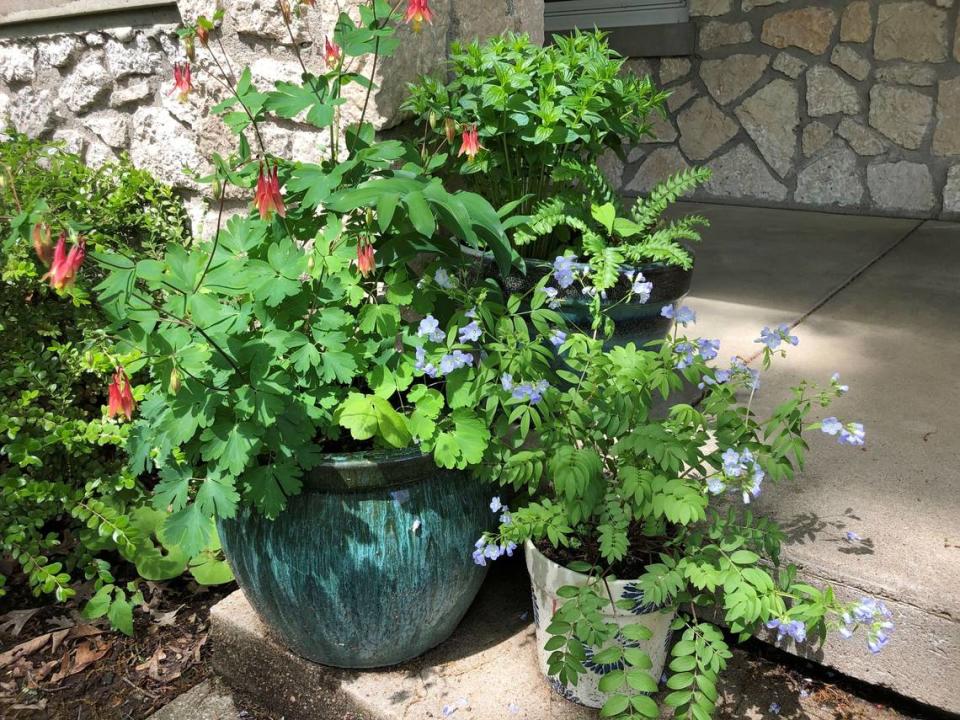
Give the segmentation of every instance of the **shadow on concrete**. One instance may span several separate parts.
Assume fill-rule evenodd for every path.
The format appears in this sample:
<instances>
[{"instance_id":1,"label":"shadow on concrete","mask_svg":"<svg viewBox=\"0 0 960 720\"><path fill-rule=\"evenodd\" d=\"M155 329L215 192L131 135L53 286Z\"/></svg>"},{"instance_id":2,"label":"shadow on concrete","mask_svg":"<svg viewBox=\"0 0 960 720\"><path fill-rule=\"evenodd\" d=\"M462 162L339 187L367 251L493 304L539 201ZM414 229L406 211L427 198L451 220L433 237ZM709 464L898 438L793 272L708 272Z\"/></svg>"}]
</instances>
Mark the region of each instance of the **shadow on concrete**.
<instances>
[{"instance_id":1,"label":"shadow on concrete","mask_svg":"<svg viewBox=\"0 0 960 720\"><path fill-rule=\"evenodd\" d=\"M837 544L837 552L849 555L870 555L874 553L874 543L872 539L859 536L849 531L849 520L860 521L861 517L849 506L841 515L823 517L812 511L799 513L789 518L781 519L780 524L786 536L786 544L829 543Z\"/></svg>"}]
</instances>

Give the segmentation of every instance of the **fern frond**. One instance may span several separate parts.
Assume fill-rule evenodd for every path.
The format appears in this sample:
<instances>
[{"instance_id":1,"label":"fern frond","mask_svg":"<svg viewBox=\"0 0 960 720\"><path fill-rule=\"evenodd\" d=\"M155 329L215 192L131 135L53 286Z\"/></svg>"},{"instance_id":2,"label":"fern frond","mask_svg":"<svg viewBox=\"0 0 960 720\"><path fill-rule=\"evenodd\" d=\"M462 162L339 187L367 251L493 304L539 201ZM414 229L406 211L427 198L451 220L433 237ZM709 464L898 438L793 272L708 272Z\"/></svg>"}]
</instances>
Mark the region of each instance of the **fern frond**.
<instances>
[{"instance_id":1,"label":"fern frond","mask_svg":"<svg viewBox=\"0 0 960 720\"><path fill-rule=\"evenodd\" d=\"M578 188L582 191L586 205L603 205L608 203L613 204L617 211L618 216L622 214L622 205L620 195L612 186L603 171L594 163L584 163L577 159L566 159L553 171L553 180L559 182L576 182Z\"/></svg>"},{"instance_id":2,"label":"fern frond","mask_svg":"<svg viewBox=\"0 0 960 720\"><path fill-rule=\"evenodd\" d=\"M555 197L538 204L528 221L514 232L514 245L521 246L529 244L540 238L551 234L557 227L566 226L584 233L590 231L586 220L571 212L571 206L560 197Z\"/></svg>"},{"instance_id":3,"label":"fern frond","mask_svg":"<svg viewBox=\"0 0 960 720\"><path fill-rule=\"evenodd\" d=\"M692 190L709 180L712 172L707 167L695 167L675 174L653 188L646 198L638 198L631 213L632 220L644 228L652 228L658 223L663 212L682 195Z\"/></svg>"},{"instance_id":4,"label":"fern frond","mask_svg":"<svg viewBox=\"0 0 960 720\"><path fill-rule=\"evenodd\" d=\"M693 231L688 232L676 229L671 226L654 232L640 243L632 245L625 249L625 255L631 262L663 262L689 270L692 266L692 257L688 251L678 244L677 239L694 239L693 236L700 237Z\"/></svg>"}]
</instances>

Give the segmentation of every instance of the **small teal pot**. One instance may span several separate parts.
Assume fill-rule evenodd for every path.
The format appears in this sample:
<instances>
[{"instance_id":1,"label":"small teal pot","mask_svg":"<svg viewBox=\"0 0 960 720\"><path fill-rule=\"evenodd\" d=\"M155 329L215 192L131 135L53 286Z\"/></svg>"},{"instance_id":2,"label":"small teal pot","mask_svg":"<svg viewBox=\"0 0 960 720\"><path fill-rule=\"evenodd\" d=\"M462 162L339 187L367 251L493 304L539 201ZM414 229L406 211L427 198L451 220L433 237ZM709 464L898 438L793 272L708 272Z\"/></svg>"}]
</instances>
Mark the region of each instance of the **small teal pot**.
<instances>
[{"instance_id":1,"label":"small teal pot","mask_svg":"<svg viewBox=\"0 0 960 720\"><path fill-rule=\"evenodd\" d=\"M273 522L248 508L239 509L236 518L217 521L223 549L249 602L281 642L298 655L321 664L346 668L373 668L398 664L418 656L450 637L481 587L486 570L472 563L471 552L476 539L492 524L484 488L464 472L437 469L431 457L412 451L388 453L361 453L331 456L304 478L302 494L291 498L287 508Z\"/></svg>"}]
</instances>

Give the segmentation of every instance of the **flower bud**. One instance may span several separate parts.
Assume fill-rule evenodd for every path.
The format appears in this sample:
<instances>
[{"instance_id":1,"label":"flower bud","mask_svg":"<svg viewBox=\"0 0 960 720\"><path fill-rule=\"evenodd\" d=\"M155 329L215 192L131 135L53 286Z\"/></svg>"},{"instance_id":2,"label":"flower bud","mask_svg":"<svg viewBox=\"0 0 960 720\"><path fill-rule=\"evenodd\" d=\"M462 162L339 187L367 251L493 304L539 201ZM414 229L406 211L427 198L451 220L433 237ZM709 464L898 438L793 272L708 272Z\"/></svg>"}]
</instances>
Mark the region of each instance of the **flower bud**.
<instances>
[{"instance_id":1,"label":"flower bud","mask_svg":"<svg viewBox=\"0 0 960 720\"><path fill-rule=\"evenodd\" d=\"M315 266L315 260L313 256L311 255L308 259L307 263L307 267L310 271L314 270Z\"/></svg>"},{"instance_id":2,"label":"flower bud","mask_svg":"<svg viewBox=\"0 0 960 720\"><path fill-rule=\"evenodd\" d=\"M176 395L182 386L180 373L175 365L170 374L169 381L169 391L171 394Z\"/></svg>"},{"instance_id":3,"label":"flower bud","mask_svg":"<svg viewBox=\"0 0 960 720\"><path fill-rule=\"evenodd\" d=\"M198 25L196 29L196 35L199 40L204 47L208 46L209 33L208 29L202 25Z\"/></svg>"},{"instance_id":4,"label":"flower bud","mask_svg":"<svg viewBox=\"0 0 960 720\"><path fill-rule=\"evenodd\" d=\"M374 213L372 208L367 207L365 213L366 225L367 223L368 227L373 225L374 219Z\"/></svg>"},{"instance_id":5,"label":"flower bud","mask_svg":"<svg viewBox=\"0 0 960 720\"><path fill-rule=\"evenodd\" d=\"M185 53L187 57L191 62L195 61L195 47L194 40L192 36L186 36L183 40L183 44Z\"/></svg>"},{"instance_id":6,"label":"flower bud","mask_svg":"<svg viewBox=\"0 0 960 720\"><path fill-rule=\"evenodd\" d=\"M452 144L456 137L456 123L453 118L447 117L444 122L444 129L446 138L448 143Z\"/></svg>"},{"instance_id":7,"label":"flower bud","mask_svg":"<svg viewBox=\"0 0 960 720\"><path fill-rule=\"evenodd\" d=\"M430 128L435 130L439 122L439 118L437 113L435 111L431 111L428 116L428 121Z\"/></svg>"}]
</instances>

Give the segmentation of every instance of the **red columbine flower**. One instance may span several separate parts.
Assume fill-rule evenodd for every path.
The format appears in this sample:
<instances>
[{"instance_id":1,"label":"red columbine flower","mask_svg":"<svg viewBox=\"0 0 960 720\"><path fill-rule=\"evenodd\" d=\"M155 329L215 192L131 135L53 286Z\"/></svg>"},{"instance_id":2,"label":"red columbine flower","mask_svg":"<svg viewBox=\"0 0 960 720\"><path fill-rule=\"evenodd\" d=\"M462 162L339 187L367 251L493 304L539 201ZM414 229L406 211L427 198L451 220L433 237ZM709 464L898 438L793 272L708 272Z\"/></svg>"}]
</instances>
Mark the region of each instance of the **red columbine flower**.
<instances>
[{"instance_id":1,"label":"red columbine flower","mask_svg":"<svg viewBox=\"0 0 960 720\"><path fill-rule=\"evenodd\" d=\"M32 232L33 243L35 251L39 259L46 267L50 267L53 259L53 247L51 239L51 231L49 226L44 223L36 223Z\"/></svg>"},{"instance_id":2,"label":"red columbine flower","mask_svg":"<svg viewBox=\"0 0 960 720\"><path fill-rule=\"evenodd\" d=\"M479 141L478 131L476 125L469 125L464 128L462 135L462 145L457 157L466 154L471 161L482 148Z\"/></svg>"},{"instance_id":3,"label":"red columbine flower","mask_svg":"<svg viewBox=\"0 0 960 720\"><path fill-rule=\"evenodd\" d=\"M199 40L204 47L206 47L208 43L209 33L208 29L202 25L198 25L196 29L196 35Z\"/></svg>"},{"instance_id":4,"label":"red columbine flower","mask_svg":"<svg viewBox=\"0 0 960 720\"><path fill-rule=\"evenodd\" d=\"M258 176L254 202L259 211L262 220L267 220L272 212L276 211L279 216L285 217L285 207L280 193L277 168L275 164L272 170L268 167L266 172L261 162Z\"/></svg>"},{"instance_id":5,"label":"red columbine flower","mask_svg":"<svg viewBox=\"0 0 960 720\"><path fill-rule=\"evenodd\" d=\"M130 421L137 404L133 397L130 381L122 367L118 366L108 389L108 417L116 417L122 412Z\"/></svg>"},{"instance_id":6,"label":"red columbine flower","mask_svg":"<svg viewBox=\"0 0 960 720\"><path fill-rule=\"evenodd\" d=\"M372 244L368 238L362 238L358 241L357 248L357 266L361 276L366 277L373 273L376 267L375 252Z\"/></svg>"},{"instance_id":7,"label":"red columbine flower","mask_svg":"<svg viewBox=\"0 0 960 720\"><path fill-rule=\"evenodd\" d=\"M185 102L192 89L191 68L189 63L174 63L174 85L170 94L178 93L178 98L181 102Z\"/></svg>"},{"instance_id":8,"label":"red columbine flower","mask_svg":"<svg viewBox=\"0 0 960 720\"><path fill-rule=\"evenodd\" d=\"M66 232L61 232L55 248L49 270L40 280L50 279L51 287L60 290L70 286L74 283L77 272L85 259L86 240L81 236L76 244L75 243L67 253L66 246Z\"/></svg>"},{"instance_id":9,"label":"red columbine flower","mask_svg":"<svg viewBox=\"0 0 960 720\"><path fill-rule=\"evenodd\" d=\"M342 51L340 47L336 42L332 42L329 38L325 38L325 60L328 67L331 68L336 67L339 63L342 55Z\"/></svg>"},{"instance_id":10,"label":"red columbine flower","mask_svg":"<svg viewBox=\"0 0 960 720\"><path fill-rule=\"evenodd\" d=\"M413 29L416 33L420 31L424 22L432 23L433 17L433 13L429 6L429 0L408 0L408 4L406 12L405 21L408 24L413 23Z\"/></svg>"}]
</instances>

